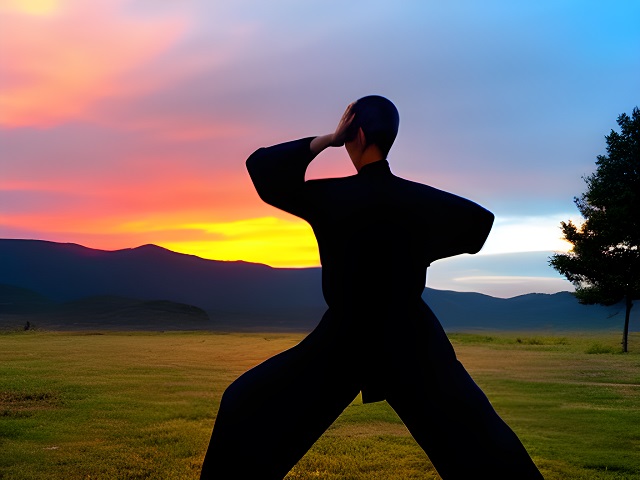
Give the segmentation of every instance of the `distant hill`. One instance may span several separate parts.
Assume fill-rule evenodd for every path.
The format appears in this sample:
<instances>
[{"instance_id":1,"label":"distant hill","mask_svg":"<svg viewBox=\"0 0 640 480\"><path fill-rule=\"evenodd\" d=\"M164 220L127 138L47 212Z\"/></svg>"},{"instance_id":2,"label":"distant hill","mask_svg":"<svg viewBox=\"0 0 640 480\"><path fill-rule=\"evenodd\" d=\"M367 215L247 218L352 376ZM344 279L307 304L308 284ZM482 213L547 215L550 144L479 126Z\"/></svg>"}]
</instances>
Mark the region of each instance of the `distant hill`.
<instances>
[{"instance_id":1,"label":"distant hill","mask_svg":"<svg viewBox=\"0 0 640 480\"><path fill-rule=\"evenodd\" d=\"M7 314L16 314L35 313L45 311L56 304L52 300L34 291L27 288L19 287L12 285L4 285L0 284L0 313Z\"/></svg>"},{"instance_id":2,"label":"distant hill","mask_svg":"<svg viewBox=\"0 0 640 480\"><path fill-rule=\"evenodd\" d=\"M481 330L604 330L608 329L621 330L624 320L624 306L620 304L608 307L597 305L580 305L572 293L566 292L551 294L533 293L505 299L493 297L477 293L434 290L426 288L423 297L441 321L446 331ZM640 330L640 321L633 322L633 330ZM639 318L637 310L633 318Z\"/></svg>"},{"instance_id":3,"label":"distant hill","mask_svg":"<svg viewBox=\"0 0 640 480\"><path fill-rule=\"evenodd\" d=\"M209 317L205 311L195 306L163 300L149 301L113 296L95 296L67 302L55 302L27 289L0 284L0 328L9 329L33 328L53 330L106 329L129 330L194 330L211 328Z\"/></svg>"},{"instance_id":4,"label":"distant hill","mask_svg":"<svg viewBox=\"0 0 640 480\"><path fill-rule=\"evenodd\" d=\"M277 269L261 264L207 260L195 256L180 254L152 245L114 251L95 250L78 245L32 240L18 240L0 239L0 283L30 290L57 303L74 301L89 297L106 296L145 300L164 300L199 307L210 316L210 328L242 328L263 327L307 330L314 327L326 307L321 291L320 269Z\"/></svg>"},{"instance_id":5,"label":"distant hill","mask_svg":"<svg viewBox=\"0 0 640 480\"><path fill-rule=\"evenodd\" d=\"M102 325L106 327L171 329L178 328L310 330L317 324L326 308L321 292L321 272L320 268L282 269L253 263L215 261L177 253L152 245L114 251L95 250L78 245L32 240L0 239L0 318L0 326L17 325L29 315L52 328L96 328ZM579 304L568 291L552 295L532 294L506 299L474 293L425 289L424 296L447 330L544 329L548 330L622 328L621 307L584 306Z\"/></svg>"}]
</instances>

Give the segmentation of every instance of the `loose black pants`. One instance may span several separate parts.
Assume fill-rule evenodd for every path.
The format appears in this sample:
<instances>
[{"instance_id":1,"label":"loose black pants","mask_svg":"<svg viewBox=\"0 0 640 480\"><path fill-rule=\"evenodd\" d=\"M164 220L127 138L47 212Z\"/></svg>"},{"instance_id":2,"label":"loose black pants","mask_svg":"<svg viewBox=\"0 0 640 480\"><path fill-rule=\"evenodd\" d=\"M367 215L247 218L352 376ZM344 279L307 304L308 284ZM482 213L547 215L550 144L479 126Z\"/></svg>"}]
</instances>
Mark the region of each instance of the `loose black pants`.
<instances>
[{"instance_id":1,"label":"loose black pants","mask_svg":"<svg viewBox=\"0 0 640 480\"><path fill-rule=\"evenodd\" d=\"M224 393L202 470L201 479L282 479L357 395L361 389L359 358L354 358L352 340L340 335L338 321L328 312L315 330L298 345L271 358L240 376ZM451 345L434 314L425 304L423 312L410 328L412 333L385 339L392 345L399 342L381 375L387 400L428 456L443 479L538 479L542 477L517 437L496 413L486 397L458 361Z\"/></svg>"}]
</instances>

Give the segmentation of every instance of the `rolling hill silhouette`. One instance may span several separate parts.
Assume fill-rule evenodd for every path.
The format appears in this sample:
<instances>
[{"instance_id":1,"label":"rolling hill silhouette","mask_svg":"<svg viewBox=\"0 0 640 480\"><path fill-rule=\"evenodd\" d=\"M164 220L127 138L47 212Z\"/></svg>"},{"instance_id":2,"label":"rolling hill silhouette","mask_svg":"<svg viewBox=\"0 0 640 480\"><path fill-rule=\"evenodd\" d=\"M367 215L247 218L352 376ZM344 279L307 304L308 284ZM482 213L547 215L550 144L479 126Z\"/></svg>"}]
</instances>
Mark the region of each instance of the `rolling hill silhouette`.
<instances>
[{"instance_id":1,"label":"rolling hill silhouette","mask_svg":"<svg viewBox=\"0 0 640 480\"><path fill-rule=\"evenodd\" d=\"M210 317L209 328L267 326L274 328L312 329L326 306L321 294L320 269L276 269L260 264L206 260L195 256L180 254L152 245L114 251L106 251L87 248L76 244L66 244L34 240L18 240L0 239L0 283L28 289L57 303L74 301L89 297L108 296L144 300L161 300L196 306L205 311Z\"/></svg>"},{"instance_id":2,"label":"rolling hill silhouette","mask_svg":"<svg viewBox=\"0 0 640 480\"><path fill-rule=\"evenodd\" d=\"M321 291L321 272L320 268L284 269L244 262L215 261L177 253L152 245L114 251L95 250L78 245L34 240L0 239L0 327L22 325L29 316L41 325L53 328L75 328L236 329L275 329L308 331L318 323L326 307ZM569 293L531 294L505 299L474 293L425 289L424 297L448 331L488 329L550 330L619 328L622 320L621 307L583 306Z\"/></svg>"},{"instance_id":3,"label":"rolling hill silhouette","mask_svg":"<svg viewBox=\"0 0 640 480\"><path fill-rule=\"evenodd\" d=\"M208 314L203 310L195 306L163 300L147 301L115 296L95 296L67 302L55 302L30 290L9 285L0 285L0 328L16 329L23 328L34 328L52 330L75 330L98 329L133 330L194 330L211 328Z\"/></svg>"}]
</instances>

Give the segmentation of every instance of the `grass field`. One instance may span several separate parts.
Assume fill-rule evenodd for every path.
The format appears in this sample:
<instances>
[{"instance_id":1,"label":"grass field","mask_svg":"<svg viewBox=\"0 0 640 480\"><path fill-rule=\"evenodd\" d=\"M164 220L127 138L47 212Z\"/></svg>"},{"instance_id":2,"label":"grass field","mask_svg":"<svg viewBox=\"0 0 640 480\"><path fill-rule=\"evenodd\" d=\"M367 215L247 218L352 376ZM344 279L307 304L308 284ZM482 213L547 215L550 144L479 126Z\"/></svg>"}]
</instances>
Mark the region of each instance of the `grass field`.
<instances>
[{"instance_id":1,"label":"grass field","mask_svg":"<svg viewBox=\"0 0 640 480\"><path fill-rule=\"evenodd\" d=\"M50 333L38 331L0 334L0 479L197 479L222 391L232 380L252 365L300 341L300 334L131 333ZM451 337L461 360L487 394L497 410L516 431L547 479L640 479L640 334L631 334L629 355L619 353L619 334L549 336L521 333L455 334ZM386 402L364 405L357 398L286 478L291 479L439 479L425 455ZM490 471L480 476L491 478Z\"/></svg>"}]
</instances>

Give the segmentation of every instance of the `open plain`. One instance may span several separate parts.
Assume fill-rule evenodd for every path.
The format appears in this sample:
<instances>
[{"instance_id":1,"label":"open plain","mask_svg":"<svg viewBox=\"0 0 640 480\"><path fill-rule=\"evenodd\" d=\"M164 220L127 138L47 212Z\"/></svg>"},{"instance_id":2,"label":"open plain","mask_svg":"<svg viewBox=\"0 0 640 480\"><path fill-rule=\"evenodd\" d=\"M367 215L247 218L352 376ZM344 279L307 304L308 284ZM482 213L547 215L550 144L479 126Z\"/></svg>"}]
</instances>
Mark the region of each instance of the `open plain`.
<instances>
[{"instance_id":1,"label":"open plain","mask_svg":"<svg viewBox=\"0 0 640 480\"><path fill-rule=\"evenodd\" d=\"M0 479L197 479L222 392L231 381L247 369L274 354L299 342L302 334L174 332L64 332L29 331L0 333ZM460 359L500 413L520 437L547 479L618 480L640 478L640 333L631 334L629 354L620 353L619 332L562 335L519 332L450 335ZM427 458L390 407L384 402L364 406L358 397L291 472L287 479L439 479Z\"/></svg>"}]
</instances>

